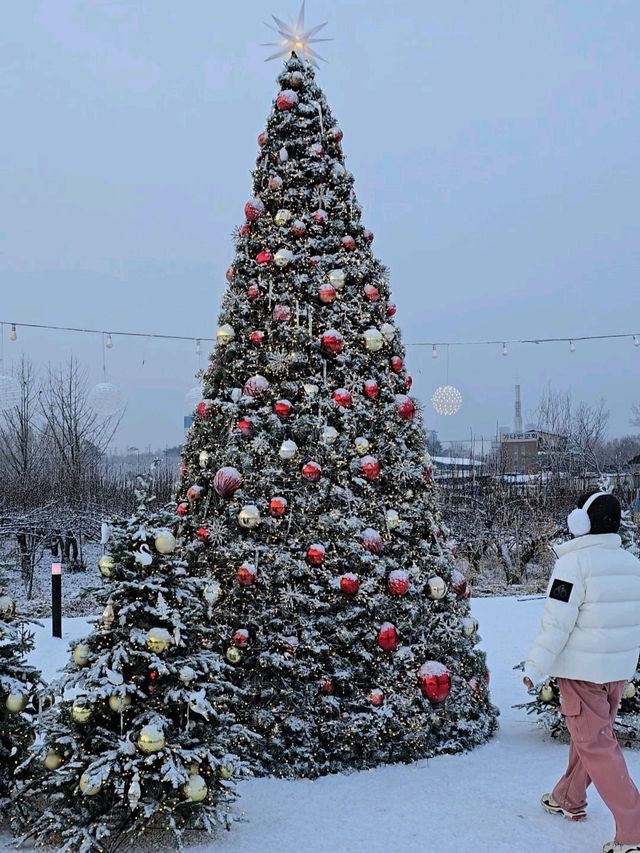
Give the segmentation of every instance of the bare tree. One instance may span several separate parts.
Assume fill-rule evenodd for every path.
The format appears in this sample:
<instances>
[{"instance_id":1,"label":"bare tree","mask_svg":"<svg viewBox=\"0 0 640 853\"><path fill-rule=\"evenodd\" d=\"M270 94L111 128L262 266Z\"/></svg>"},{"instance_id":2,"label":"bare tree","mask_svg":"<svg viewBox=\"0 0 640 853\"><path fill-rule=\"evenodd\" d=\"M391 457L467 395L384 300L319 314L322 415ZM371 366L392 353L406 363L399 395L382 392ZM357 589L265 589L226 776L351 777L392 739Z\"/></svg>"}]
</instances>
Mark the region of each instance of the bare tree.
<instances>
[{"instance_id":1,"label":"bare tree","mask_svg":"<svg viewBox=\"0 0 640 853\"><path fill-rule=\"evenodd\" d=\"M42 463L44 453L38 421L38 409L39 383L32 364L23 357L18 369L16 377L20 383L21 397L18 406L3 412L0 421L0 470L4 478L13 476L27 480Z\"/></svg>"}]
</instances>

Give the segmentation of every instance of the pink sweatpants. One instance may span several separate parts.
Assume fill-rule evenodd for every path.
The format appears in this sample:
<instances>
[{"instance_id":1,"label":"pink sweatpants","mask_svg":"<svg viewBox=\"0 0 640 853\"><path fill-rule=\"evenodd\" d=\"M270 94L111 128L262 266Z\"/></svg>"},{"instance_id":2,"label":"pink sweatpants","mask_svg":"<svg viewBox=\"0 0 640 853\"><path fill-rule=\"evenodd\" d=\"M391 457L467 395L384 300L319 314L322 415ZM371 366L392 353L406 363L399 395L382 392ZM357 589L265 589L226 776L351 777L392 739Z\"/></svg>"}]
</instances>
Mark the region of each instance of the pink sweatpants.
<instances>
[{"instance_id":1,"label":"pink sweatpants","mask_svg":"<svg viewBox=\"0 0 640 853\"><path fill-rule=\"evenodd\" d=\"M553 790L552 797L565 809L573 811L586 807L586 790L592 781L603 800L614 816L616 824L615 842L622 844L640 844L640 795L628 772L625 760L612 728L626 682L622 681L600 684L584 681L558 678L561 700L561 707L571 738L568 768Z\"/></svg>"}]
</instances>

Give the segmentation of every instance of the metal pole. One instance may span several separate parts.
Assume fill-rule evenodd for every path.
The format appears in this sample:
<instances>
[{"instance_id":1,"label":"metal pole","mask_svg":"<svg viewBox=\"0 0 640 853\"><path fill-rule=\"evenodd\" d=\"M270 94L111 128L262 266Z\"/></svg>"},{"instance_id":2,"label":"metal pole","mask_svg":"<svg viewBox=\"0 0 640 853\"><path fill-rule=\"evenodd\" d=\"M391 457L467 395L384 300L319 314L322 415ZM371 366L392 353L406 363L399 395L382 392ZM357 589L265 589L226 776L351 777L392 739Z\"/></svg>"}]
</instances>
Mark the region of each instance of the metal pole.
<instances>
[{"instance_id":1,"label":"metal pole","mask_svg":"<svg viewBox=\"0 0 640 853\"><path fill-rule=\"evenodd\" d=\"M62 638L62 563L53 563L51 569L52 591L52 637Z\"/></svg>"}]
</instances>

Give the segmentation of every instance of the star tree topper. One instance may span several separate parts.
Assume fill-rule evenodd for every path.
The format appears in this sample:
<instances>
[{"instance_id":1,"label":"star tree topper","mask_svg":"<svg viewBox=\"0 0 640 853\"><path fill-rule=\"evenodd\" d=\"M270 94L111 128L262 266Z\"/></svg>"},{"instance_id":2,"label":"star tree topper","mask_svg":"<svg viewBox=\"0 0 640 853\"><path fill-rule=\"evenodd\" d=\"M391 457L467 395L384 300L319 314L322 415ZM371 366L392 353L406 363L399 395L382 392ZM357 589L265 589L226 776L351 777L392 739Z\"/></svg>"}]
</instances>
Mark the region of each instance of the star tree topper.
<instances>
[{"instance_id":1,"label":"star tree topper","mask_svg":"<svg viewBox=\"0 0 640 853\"><path fill-rule=\"evenodd\" d=\"M293 52L302 56L318 68L317 60L327 61L310 46L319 42L328 41L332 39L314 37L328 24L326 22L306 30L305 25L305 4L303 0L296 24L287 24L276 17L272 16L276 26L265 24L280 36L281 40L263 45L279 47L278 51L269 56L265 61L269 61L289 54Z\"/></svg>"}]
</instances>

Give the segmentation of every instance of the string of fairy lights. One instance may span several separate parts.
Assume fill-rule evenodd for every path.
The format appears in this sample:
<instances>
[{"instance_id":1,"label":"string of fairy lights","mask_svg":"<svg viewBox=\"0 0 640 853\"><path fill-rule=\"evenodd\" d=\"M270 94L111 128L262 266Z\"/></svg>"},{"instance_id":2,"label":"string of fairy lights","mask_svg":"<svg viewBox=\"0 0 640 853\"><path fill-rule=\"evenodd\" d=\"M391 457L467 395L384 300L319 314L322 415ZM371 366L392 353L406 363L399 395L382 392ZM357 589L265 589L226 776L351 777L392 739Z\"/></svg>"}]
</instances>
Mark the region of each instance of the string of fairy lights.
<instances>
[{"instance_id":1,"label":"string of fairy lights","mask_svg":"<svg viewBox=\"0 0 640 853\"><path fill-rule=\"evenodd\" d=\"M86 327L4 321L0 321L0 411L7 411L20 404L21 390L19 382L4 370L4 343L5 327L9 330L8 337L10 342L17 342L19 329L31 329L60 332L69 332L102 337L102 363L103 381L92 388L89 394L89 403L98 415L112 416L124 408L124 398L119 386L107 381L106 362L106 351L114 348L114 338L133 338L188 342L193 343L197 357L203 354L203 343L220 343L220 329L216 337L168 334L153 332L94 329ZM431 348L431 359L437 360L442 350L447 355L447 383L438 387L433 394L431 401L435 411L440 415L449 416L456 414L462 406L462 395L458 388L448 383L448 361L451 348L474 347L496 347L502 357L508 357L511 347L518 345L566 344L570 353L576 352L577 343L593 341L628 340L635 348L640 348L640 331L636 332L532 338L496 338L489 340L421 341L407 343L407 347ZM191 389L184 398L188 406L195 406L200 398L201 390L197 387Z\"/></svg>"}]
</instances>

